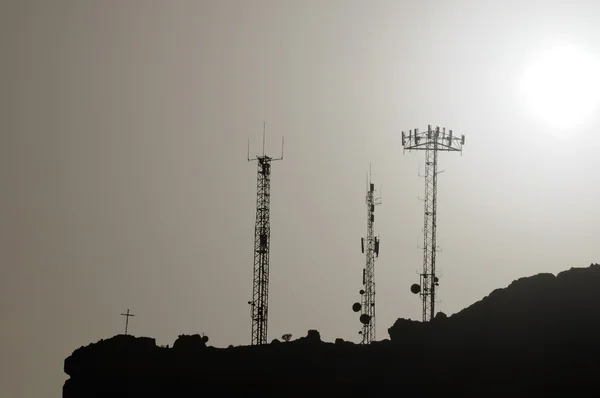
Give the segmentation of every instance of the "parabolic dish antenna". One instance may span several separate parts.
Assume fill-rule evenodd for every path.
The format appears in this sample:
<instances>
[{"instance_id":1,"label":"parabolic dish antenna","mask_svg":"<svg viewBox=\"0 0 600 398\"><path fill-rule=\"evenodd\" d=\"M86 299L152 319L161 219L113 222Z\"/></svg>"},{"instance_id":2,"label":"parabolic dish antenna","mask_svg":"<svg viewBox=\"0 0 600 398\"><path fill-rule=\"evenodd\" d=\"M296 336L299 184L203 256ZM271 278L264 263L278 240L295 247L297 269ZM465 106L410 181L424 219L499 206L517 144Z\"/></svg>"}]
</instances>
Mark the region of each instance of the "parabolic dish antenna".
<instances>
[{"instance_id":1,"label":"parabolic dish antenna","mask_svg":"<svg viewBox=\"0 0 600 398\"><path fill-rule=\"evenodd\" d=\"M362 314L359 319L361 323L363 323L365 325L369 324L371 317L367 314Z\"/></svg>"}]
</instances>

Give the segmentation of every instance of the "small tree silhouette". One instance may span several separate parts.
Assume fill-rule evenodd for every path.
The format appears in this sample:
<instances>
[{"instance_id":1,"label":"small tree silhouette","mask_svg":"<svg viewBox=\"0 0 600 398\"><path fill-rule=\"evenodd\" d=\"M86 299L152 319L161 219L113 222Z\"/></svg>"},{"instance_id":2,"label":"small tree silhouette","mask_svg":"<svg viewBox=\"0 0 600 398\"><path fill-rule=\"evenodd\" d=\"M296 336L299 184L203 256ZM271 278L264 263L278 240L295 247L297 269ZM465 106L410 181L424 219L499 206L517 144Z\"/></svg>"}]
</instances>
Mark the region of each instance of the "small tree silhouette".
<instances>
[{"instance_id":1,"label":"small tree silhouette","mask_svg":"<svg viewBox=\"0 0 600 398\"><path fill-rule=\"evenodd\" d=\"M282 338L285 342L289 342L292 336L292 334L284 334L282 337Z\"/></svg>"}]
</instances>

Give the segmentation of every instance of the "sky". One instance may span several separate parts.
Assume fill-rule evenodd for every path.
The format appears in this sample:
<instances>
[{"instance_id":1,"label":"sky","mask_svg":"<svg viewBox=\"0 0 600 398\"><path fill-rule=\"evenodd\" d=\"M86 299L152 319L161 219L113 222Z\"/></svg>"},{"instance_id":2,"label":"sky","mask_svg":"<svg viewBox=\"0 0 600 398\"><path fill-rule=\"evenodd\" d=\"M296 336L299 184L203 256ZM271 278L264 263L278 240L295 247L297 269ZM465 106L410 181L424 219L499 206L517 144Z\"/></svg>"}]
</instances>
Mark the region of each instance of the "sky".
<instances>
[{"instance_id":1,"label":"sky","mask_svg":"<svg viewBox=\"0 0 600 398\"><path fill-rule=\"evenodd\" d=\"M290 332L295 339L316 328L327 342L339 337L358 343L361 324L350 306L358 300L365 260L359 241L366 233L365 176L371 164L373 183L381 189L382 205L377 207L374 228L382 243L375 267L377 340L388 338L387 330L397 318L421 319L421 301L409 291L422 267L423 190L424 152L403 152L400 132L435 125L466 135L464 152L439 155L437 235L439 284L437 309L450 316L520 277L584 266L599 261L598 239L600 178L595 168L600 120L590 88L598 76L575 73L587 92L558 96L570 104L583 98L590 117L566 117L557 106L541 117L531 110L559 90L542 83L545 95L533 99L523 94L523 76L544 50L562 43L600 58L599 6L598 2L468 1L242 0L189 1L3 0L0 4L0 137L0 321L0 396L19 398L60 396L65 379L64 360L77 348L124 332L124 311L131 309L130 334L155 338L158 345L172 345L179 334L205 333L213 346L246 345L252 340L250 315L257 164L247 162L248 138L251 156L261 154L263 125L266 121L266 152L276 157L285 136L284 161L273 163L271 189L271 262L268 341ZM560 113L569 123L551 122Z\"/></svg>"}]
</instances>

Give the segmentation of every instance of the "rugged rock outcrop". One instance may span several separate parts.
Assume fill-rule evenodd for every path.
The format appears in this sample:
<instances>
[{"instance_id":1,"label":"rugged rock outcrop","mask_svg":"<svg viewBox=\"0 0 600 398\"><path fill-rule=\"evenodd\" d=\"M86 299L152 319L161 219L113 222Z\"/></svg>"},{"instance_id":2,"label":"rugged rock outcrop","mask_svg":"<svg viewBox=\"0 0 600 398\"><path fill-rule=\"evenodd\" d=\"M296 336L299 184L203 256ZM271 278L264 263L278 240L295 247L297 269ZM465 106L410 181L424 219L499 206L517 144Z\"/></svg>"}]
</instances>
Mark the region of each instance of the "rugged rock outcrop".
<instances>
[{"instance_id":1,"label":"rugged rock outcrop","mask_svg":"<svg viewBox=\"0 0 600 398\"><path fill-rule=\"evenodd\" d=\"M70 375L63 389L64 398L101 397L180 397L216 395L293 397L298 396L359 397L398 394L430 394L436 392L466 396L528 396L535 395L570 396L576 393L599 393L600 387L596 381L600 366L600 265L593 264L586 268L573 268L557 275L543 274L517 280L506 288L494 290L488 297L449 317L439 313L430 324L399 318L389 330L390 339L364 346L336 339L335 343L322 342L319 333L313 330L301 339L256 347L244 346L222 349L206 346L206 339L199 336L179 336L172 349L157 347L153 339L120 335L76 350L65 362L65 372Z\"/></svg>"}]
</instances>

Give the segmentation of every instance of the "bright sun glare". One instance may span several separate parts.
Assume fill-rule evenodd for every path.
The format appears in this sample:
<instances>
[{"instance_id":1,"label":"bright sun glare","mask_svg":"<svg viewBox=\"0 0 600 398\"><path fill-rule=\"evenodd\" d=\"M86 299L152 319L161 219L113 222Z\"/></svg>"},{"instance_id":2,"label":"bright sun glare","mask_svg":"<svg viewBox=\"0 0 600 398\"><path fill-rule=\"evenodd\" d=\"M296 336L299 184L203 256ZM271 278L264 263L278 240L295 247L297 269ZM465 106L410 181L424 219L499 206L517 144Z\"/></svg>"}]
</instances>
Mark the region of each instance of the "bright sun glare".
<instances>
[{"instance_id":1,"label":"bright sun glare","mask_svg":"<svg viewBox=\"0 0 600 398\"><path fill-rule=\"evenodd\" d=\"M562 42L547 48L538 55L525 71L522 82L521 93L526 105L536 118L551 128L560 129L566 129L575 127L584 123L592 117L600 101L600 61L592 54L581 49L574 45Z\"/></svg>"}]
</instances>

